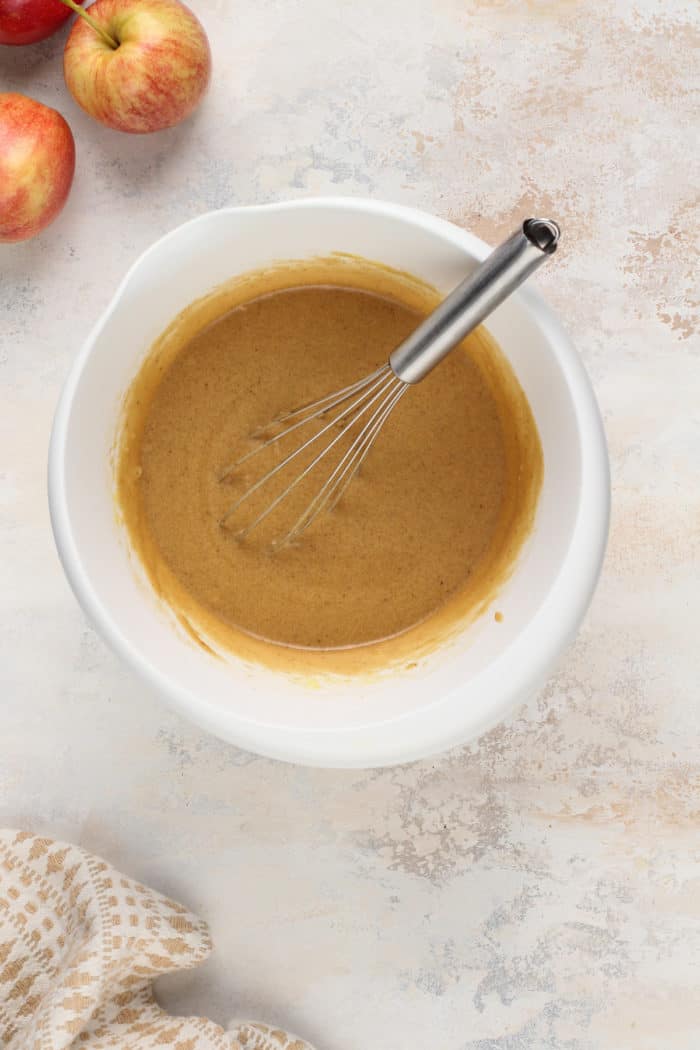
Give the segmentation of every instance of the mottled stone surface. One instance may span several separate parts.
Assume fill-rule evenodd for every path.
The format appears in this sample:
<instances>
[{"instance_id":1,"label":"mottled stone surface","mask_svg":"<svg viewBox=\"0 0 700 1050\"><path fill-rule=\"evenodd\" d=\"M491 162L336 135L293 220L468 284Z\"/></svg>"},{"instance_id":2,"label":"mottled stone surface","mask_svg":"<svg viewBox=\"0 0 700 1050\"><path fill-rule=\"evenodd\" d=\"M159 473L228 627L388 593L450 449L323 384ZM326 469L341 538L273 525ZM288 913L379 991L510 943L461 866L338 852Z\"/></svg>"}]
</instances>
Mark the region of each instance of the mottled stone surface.
<instances>
[{"instance_id":1,"label":"mottled stone surface","mask_svg":"<svg viewBox=\"0 0 700 1050\"><path fill-rule=\"evenodd\" d=\"M565 0L330 0L192 0L211 34L216 68L212 91L199 115L183 127L154 137L128 138L93 124L67 98L60 71L61 38L0 54L1 84L60 107L77 135L78 169L70 204L55 225L35 242L0 249L0 687L3 710L0 774L0 820L71 838L190 905L210 921L218 950L203 970L163 985L162 997L172 1009L276 1019L330 1050L419 1046L451 1050L696 1050L700 1042L700 787L698 682L700 389L697 332L698 160L698 7L682 0L619 0L611 4ZM593 378L609 434L615 490L611 542L603 579L580 637L543 693L473 748L407 768L365 773L296 769L240 753L185 724L118 663L87 625L63 578L51 539L45 495L46 451L53 406L78 346L134 257L158 235L207 208L322 193L367 194L422 206L496 240L515 214L535 209L560 216L567 236L559 262L539 282L566 321Z\"/></svg>"}]
</instances>

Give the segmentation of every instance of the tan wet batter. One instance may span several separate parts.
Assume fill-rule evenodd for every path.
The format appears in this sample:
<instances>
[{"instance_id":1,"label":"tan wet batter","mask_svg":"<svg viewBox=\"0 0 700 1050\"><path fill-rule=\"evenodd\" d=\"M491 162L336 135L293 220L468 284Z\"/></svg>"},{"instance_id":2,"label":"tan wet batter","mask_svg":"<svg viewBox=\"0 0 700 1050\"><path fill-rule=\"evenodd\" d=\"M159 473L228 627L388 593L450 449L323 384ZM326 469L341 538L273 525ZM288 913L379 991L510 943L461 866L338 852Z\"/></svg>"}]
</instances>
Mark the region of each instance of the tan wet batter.
<instances>
[{"instance_id":1,"label":"tan wet batter","mask_svg":"<svg viewBox=\"0 0 700 1050\"><path fill-rule=\"evenodd\" d=\"M248 434L277 413L336 389L377 368L437 301L436 293L416 280L359 259L339 257L285 265L236 281L186 310L150 353L127 397L117 459L118 500L132 543L158 591L200 637L208 632L234 651L247 634L285 646L324 650L363 646L399 635L421 641L419 624L454 623L488 599L507 574L531 524L542 475L541 448L529 407L505 359L482 329L405 396L389 420L360 473L334 512L319 518L297 546L270 554L269 540L302 506L293 502L244 543L219 522L238 492L275 459L250 464L251 474L224 485L219 480L223 468L250 446ZM321 473L298 498L308 500L326 475ZM256 658L275 660L274 649L259 645Z\"/></svg>"}]
</instances>

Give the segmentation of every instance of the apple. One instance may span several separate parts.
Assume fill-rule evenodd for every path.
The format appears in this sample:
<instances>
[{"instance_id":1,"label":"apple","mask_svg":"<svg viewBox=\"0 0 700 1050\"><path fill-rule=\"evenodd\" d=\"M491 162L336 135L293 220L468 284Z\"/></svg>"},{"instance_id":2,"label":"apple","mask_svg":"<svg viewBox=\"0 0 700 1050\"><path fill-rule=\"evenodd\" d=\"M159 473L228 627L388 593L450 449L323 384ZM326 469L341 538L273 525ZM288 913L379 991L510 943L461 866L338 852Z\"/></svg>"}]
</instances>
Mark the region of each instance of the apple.
<instances>
[{"instance_id":1,"label":"apple","mask_svg":"<svg viewBox=\"0 0 700 1050\"><path fill-rule=\"evenodd\" d=\"M23 95L12 93L0 93L0 242L13 242L30 238L46 227L60 212L69 194L75 167L75 148L73 136L67 122L57 111Z\"/></svg>"},{"instance_id":2,"label":"apple","mask_svg":"<svg viewBox=\"0 0 700 1050\"><path fill-rule=\"evenodd\" d=\"M71 9L59 0L0 0L0 44L11 45L23 45L37 42L53 34L71 16Z\"/></svg>"},{"instance_id":3,"label":"apple","mask_svg":"<svg viewBox=\"0 0 700 1050\"><path fill-rule=\"evenodd\" d=\"M178 0L96 0L76 21L67 40L64 56L64 72L67 85L76 102L89 114L106 125L125 132L142 133L157 131L177 124L187 117L201 101L208 85L211 69L211 54L206 34L194 14Z\"/></svg>"}]
</instances>

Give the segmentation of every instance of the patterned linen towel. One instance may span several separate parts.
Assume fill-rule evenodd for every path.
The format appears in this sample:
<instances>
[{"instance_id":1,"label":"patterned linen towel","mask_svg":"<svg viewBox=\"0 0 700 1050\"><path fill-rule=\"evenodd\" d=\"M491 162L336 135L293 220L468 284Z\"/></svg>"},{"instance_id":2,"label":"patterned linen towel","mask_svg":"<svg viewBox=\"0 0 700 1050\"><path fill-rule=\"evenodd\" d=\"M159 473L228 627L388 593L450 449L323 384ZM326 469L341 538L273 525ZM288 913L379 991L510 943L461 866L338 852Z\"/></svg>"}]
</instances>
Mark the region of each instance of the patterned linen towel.
<instances>
[{"instance_id":1,"label":"patterned linen towel","mask_svg":"<svg viewBox=\"0 0 700 1050\"><path fill-rule=\"evenodd\" d=\"M313 1050L308 1044L280 1030L259 1024L237 1023L227 1032L207 1019L173 1017L162 1010L153 998L152 980L159 975L196 966L206 958L212 948L206 925L179 905L121 875L107 863L74 846L16 831L0 831L0 1047L4 1050L200 1050Z\"/></svg>"}]
</instances>

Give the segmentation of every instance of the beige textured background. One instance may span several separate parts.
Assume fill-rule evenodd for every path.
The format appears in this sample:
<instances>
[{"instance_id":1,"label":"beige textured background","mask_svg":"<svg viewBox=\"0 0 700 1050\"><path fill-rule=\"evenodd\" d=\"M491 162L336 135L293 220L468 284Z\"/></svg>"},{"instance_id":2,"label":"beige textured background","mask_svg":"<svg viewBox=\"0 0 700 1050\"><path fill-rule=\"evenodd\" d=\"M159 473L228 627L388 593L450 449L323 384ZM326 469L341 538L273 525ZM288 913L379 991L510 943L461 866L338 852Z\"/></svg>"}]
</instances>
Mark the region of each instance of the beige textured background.
<instances>
[{"instance_id":1,"label":"beige textured background","mask_svg":"<svg viewBox=\"0 0 700 1050\"><path fill-rule=\"evenodd\" d=\"M27 92L63 110L77 135L78 171L70 202L60 220L34 243L0 249L0 685L3 717L0 750L0 820L73 839L186 903L210 921L218 950L203 970L163 986L163 999L175 1009L276 1018L329 1050L391 1050L408 1045L453 1050L696 1050L700 1042L700 787L698 686L700 387L697 332L699 8L682 0L411 0L192 0L211 36L216 67L212 93L196 118L181 128L150 138L126 138L89 122L65 95L60 69L61 38L0 54L0 85ZM124 669L87 626L62 576L51 539L45 496L46 451L53 406L75 351L133 258L158 235L207 208L318 193L367 194L422 206L496 240L525 211L551 212L562 219L566 247L540 283L568 326L592 375L608 429L615 485L611 542L603 580L580 638L544 691L476 747L407 768L367 773L300 770L239 753L180 721Z\"/></svg>"}]
</instances>

